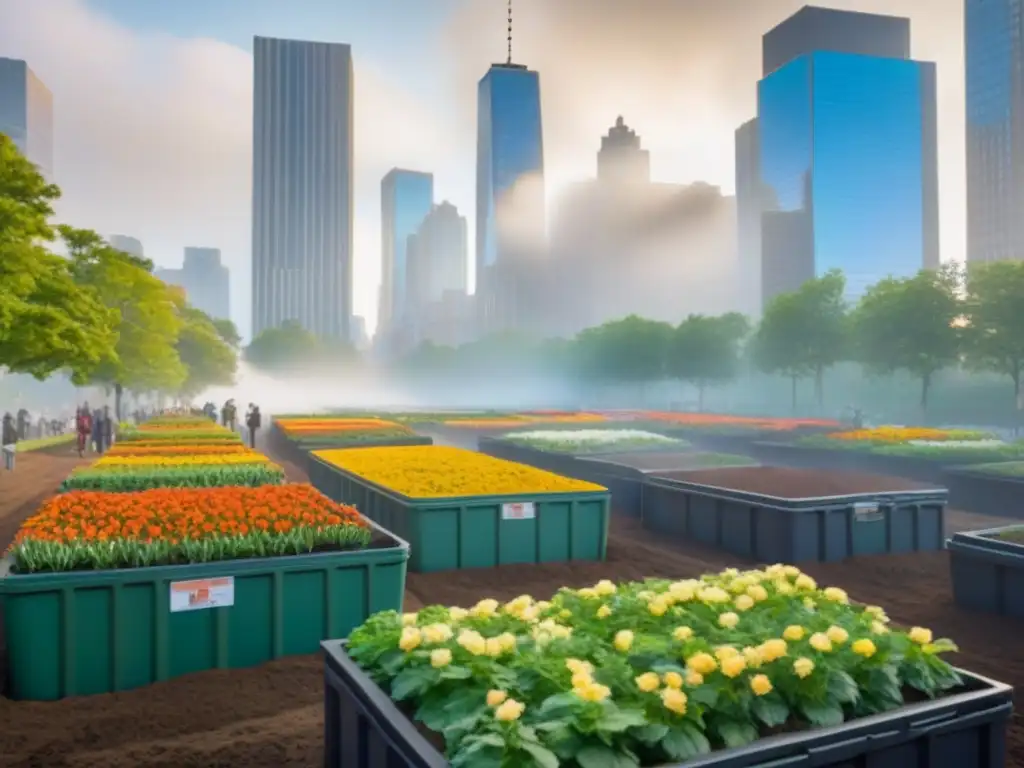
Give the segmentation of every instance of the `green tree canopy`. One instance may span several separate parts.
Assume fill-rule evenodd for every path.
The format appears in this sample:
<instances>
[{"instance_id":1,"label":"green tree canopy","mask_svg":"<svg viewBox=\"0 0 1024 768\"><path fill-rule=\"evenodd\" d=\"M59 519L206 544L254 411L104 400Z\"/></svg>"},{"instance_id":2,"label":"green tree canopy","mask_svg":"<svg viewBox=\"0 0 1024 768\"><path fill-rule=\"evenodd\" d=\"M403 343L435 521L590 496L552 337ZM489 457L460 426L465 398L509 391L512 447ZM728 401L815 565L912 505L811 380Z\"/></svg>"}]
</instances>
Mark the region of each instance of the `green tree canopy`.
<instances>
[{"instance_id":1,"label":"green tree canopy","mask_svg":"<svg viewBox=\"0 0 1024 768\"><path fill-rule=\"evenodd\" d=\"M191 398L210 386L229 386L233 384L237 366L237 352L224 338L213 320L200 310L186 306L179 310L182 323L176 345L178 355L187 372L185 380L181 385L179 393L186 398Z\"/></svg>"},{"instance_id":2,"label":"green tree canopy","mask_svg":"<svg viewBox=\"0 0 1024 768\"><path fill-rule=\"evenodd\" d=\"M710 384L727 382L735 378L740 370L742 342L749 332L749 324L745 317L737 313L729 313L721 316L689 315L676 329L671 344L669 371L680 379L690 383L698 389L699 408L703 411L705 388Z\"/></svg>"},{"instance_id":3,"label":"green tree canopy","mask_svg":"<svg viewBox=\"0 0 1024 768\"><path fill-rule=\"evenodd\" d=\"M580 348L580 360L583 375L618 383L642 383L662 378L668 374L667 361L674 331L670 324L633 315L585 330L576 337Z\"/></svg>"},{"instance_id":4,"label":"green tree canopy","mask_svg":"<svg viewBox=\"0 0 1024 768\"><path fill-rule=\"evenodd\" d=\"M297 320L286 320L280 326L266 329L257 335L246 348L244 354L246 360L254 366L266 370L280 370L299 365L309 364L315 360L319 344L317 337L305 329Z\"/></svg>"},{"instance_id":5,"label":"green tree canopy","mask_svg":"<svg viewBox=\"0 0 1024 768\"><path fill-rule=\"evenodd\" d=\"M1009 260L971 265L967 271L965 283L964 318L965 351L967 362L976 369L993 371L1010 377L1013 382L1015 399L1020 408L1022 371L1024 371L1024 261Z\"/></svg>"}]
</instances>

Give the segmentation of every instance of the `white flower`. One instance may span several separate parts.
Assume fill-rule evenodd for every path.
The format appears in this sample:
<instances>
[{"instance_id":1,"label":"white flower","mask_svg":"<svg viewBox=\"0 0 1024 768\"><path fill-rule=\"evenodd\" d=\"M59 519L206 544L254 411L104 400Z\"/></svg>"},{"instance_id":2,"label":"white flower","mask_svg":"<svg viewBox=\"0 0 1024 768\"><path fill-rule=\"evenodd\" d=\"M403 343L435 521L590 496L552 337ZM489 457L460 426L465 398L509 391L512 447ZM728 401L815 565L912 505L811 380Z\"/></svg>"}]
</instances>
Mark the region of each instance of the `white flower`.
<instances>
[{"instance_id":1,"label":"white flower","mask_svg":"<svg viewBox=\"0 0 1024 768\"><path fill-rule=\"evenodd\" d=\"M966 448L989 449L1002 447L1006 445L1004 441L997 439L980 439L976 440L950 440L946 441L926 440L910 440L906 442L910 445L933 448Z\"/></svg>"},{"instance_id":2,"label":"white flower","mask_svg":"<svg viewBox=\"0 0 1024 768\"><path fill-rule=\"evenodd\" d=\"M578 430L542 430L508 433L503 437L512 441L525 442L537 445L574 443L582 445L629 443L647 443L668 444L681 443L682 441L659 434L640 430L620 429L580 429Z\"/></svg>"}]
</instances>

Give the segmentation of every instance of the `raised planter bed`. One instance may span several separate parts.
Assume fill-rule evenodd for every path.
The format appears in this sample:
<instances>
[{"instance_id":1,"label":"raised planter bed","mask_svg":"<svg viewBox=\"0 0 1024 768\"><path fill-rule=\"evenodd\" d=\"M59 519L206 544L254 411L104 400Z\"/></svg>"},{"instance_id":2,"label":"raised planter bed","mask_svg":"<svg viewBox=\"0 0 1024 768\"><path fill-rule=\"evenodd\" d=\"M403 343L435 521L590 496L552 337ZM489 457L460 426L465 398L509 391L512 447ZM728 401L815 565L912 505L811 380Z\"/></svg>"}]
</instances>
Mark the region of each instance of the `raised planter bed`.
<instances>
[{"instance_id":1,"label":"raised planter bed","mask_svg":"<svg viewBox=\"0 0 1024 768\"><path fill-rule=\"evenodd\" d=\"M583 468L581 457L563 452L549 451L519 444L493 437L481 436L478 440L478 448L480 452L494 457L525 464L568 477L579 477Z\"/></svg>"},{"instance_id":2,"label":"raised planter bed","mask_svg":"<svg viewBox=\"0 0 1024 768\"><path fill-rule=\"evenodd\" d=\"M202 670L250 667L284 656L314 653L325 638L344 637L374 612L402 609L409 545L378 525L370 547L361 550L130 569L12 575L10 559L0 560L0 587L9 664L10 697L19 700L45 700L127 690Z\"/></svg>"},{"instance_id":3,"label":"raised planter bed","mask_svg":"<svg viewBox=\"0 0 1024 768\"><path fill-rule=\"evenodd\" d=\"M1024 526L1008 526L971 532L956 533L946 542L950 553L950 568L955 602L964 608L1024 619Z\"/></svg>"},{"instance_id":4,"label":"raised planter bed","mask_svg":"<svg viewBox=\"0 0 1024 768\"><path fill-rule=\"evenodd\" d=\"M605 559L610 511L610 496L607 491L428 498L411 498L336 467L312 453L310 464L310 481L317 489L334 500L356 506L363 515L393 530L409 542L411 549L409 568L415 572L487 567L516 563L563 562L573 560L601 560Z\"/></svg>"},{"instance_id":5,"label":"raised planter bed","mask_svg":"<svg viewBox=\"0 0 1024 768\"><path fill-rule=\"evenodd\" d=\"M1015 468L1024 466L1024 462L1009 462L1004 464L971 466L948 468L943 471L944 484L949 490L949 503L951 507L983 515L998 517L1024 519L1024 471L1019 474L994 472L987 468L1006 467Z\"/></svg>"},{"instance_id":6,"label":"raised planter bed","mask_svg":"<svg viewBox=\"0 0 1024 768\"><path fill-rule=\"evenodd\" d=\"M650 474L644 489L642 517L644 527L656 532L691 538L741 556L767 562L835 561L858 555L943 549L946 490L903 479L883 476L778 467L751 467Z\"/></svg>"},{"instance_id":7,"label":"raised planter bed","mask_svg":"<svg viewBox=\"0 0 1024 768\"><path fill-rule=\"evenodd\" d=\"M965 685L962 691L931 701L911 704L890 712L857 719L836 726L766 737L746 747L726 749L684 762L687 768L891 768L922 766L929 768L1002 768L1006 758L1006 727L1013 710L1011 687L961 670ZM325 713L324 726L325 768L444 768L449 765L443 753L346 654L344 641L325 641Z\"/></svg>"}]
</instances>

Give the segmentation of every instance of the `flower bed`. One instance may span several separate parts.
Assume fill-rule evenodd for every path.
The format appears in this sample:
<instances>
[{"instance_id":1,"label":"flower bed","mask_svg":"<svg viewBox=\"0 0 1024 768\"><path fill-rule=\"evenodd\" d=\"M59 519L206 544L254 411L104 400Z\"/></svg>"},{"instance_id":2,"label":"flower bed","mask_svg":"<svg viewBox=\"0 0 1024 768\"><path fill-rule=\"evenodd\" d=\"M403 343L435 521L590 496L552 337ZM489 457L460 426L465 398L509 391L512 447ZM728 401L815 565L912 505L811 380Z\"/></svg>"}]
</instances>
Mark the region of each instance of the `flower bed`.
<instances>
[{"instance_id":1,"label":"flower bed","mask_svg":"<svg viewBox=\"0 0 1024 768\"><path fill-rule=\"evenodd\" d=\"M116 465L97 468L91 467L74 470L61 485L61 491L87 490L123 493L161 488L191 488L233 486L257 487L267 485L278 485L284 482L284 470L276 464L258 464L218 465L202 464L183 466L131 465Z\"/></svg>"},{"instance_id":2,"label":"flower bed","mask_svg":"<svg viewBox=\"0 0 1024 768\"><path fill-rule=\"evenodd\" d=\"M645 411L635 414L637 419L672 424L696 431L705 431L724 434L766 432L785 432L802 429L836 428L840 423L834 420L814 419L751 417L717 414Z\"/></svg>"},{"instance_id":3,"label":"flower bed","mask_svg":"<svg viewBox=\"0 0 1024 768\"><path fill-rule=\"evenodd\" d=\"M772 566L762 571L729 571L697 580L620 584L604 582L582 590L561 589L549 602L523 596L504 605L485 599L469 610L431 606L415 614L384 613L374 616L350 635L346 653L396 702L442 742L451 766L506 765L658 766L683 763L718 750L735 750L781 731L828 727L898 709L913 700L947 695L961 685L961 675L940 656L956 646L918 626L905 633L890 626L882 608L853 606L840 588L819 589L812 579L791 566ZM865 748L870 739L858 739L856 747ZM334 722L328 717L328 745ZM856 759L856 748L842 758Z\"/></svg>"},{"instance_id":4,"label":"flower bed","mask_svg":"<svg viewBox=\"0 0 1024 768\"><path fill-rule=\"evenodd\" d=\"M950 507L988 516L1019 519L1024 518L1024 461L1007 461L1007 462L971 464L957 467L948 467L943 470L943 481L949 490Z\"/></svg>"},{"instance_id":5,"label":"flower bed","mask_svg":"<svg viewBox=\"0 0 1024 768\"><path fill-rule=\"evenodd\" d=\"M375 418L358 419L354 418L288 418L275 420L275 424L290 438L312 435L331 434L342 433L348 431L390 430L411 433L411 430L393 421Z\"/></svg>"},{"instance_id":6,"label":"flower bed","mask_svg":"<svg viewBox=\"0 0 1024 768\"><path fill-rule=\"evenodd\" d=\"M625 429L614 429L541 430L503 434L502 440L532 448L569 454L581 454L622 451L632 449L654 448L679 450L688 446L686 441L647 431Z\"/></svg>"},{"instance_id":7,"label":"flower bed","mask_svg":"<svg viewBox=\"0 0 1024 768\"><path fill-rule=\"evenodd\" d=\"M136 446L131 443L117 443L106 453L104 457L181 456L221 456L253 453L251 449L240 442L236 444L204 444L182 445L173 440L165 444L154 446Z\"/></svg>"},{"instance_id":8,"label":"flower bed","mask_svg":"<svg viewBox=\"0 0 1024 768\"><path fill-rule=\"evenodd\" d=\"M214 454L207 453L189 454L184 453L131 455L112 455L108 454L97 460L93 466L96 470L117 469L125 467L158 467L219 466L254 464L265 464L271 462L263 453L246 450L237 452Z\"/></svg>"},{"instance_id":9,"label":"flower bed","mask_svg":"<svg viewBox=\"0 0 1024 768\"><path fill-rule=\"evenodd\" d=\"M797 441L796 445L816 449L861 451L880 456L917 458L949 464L961 462L992 462L1024 456L1024 442L1010 443L1001 440L986 432L962 430L947 430L911 427L882 427L873 429L857 430L805 437Z\"/></svg>"},{"instance_id":10,"label":"flower bed","mask_svg":"<svg viewBox=\"0 0 1024 768\"><path fill-rule=\"evenodd\" d=\"M238 434L225 429L207 428L185 429L170 429L152 430L141 429L121 432L118 436L118 444L142 442L147 443L167 443L194 444L198 442L241 442Z\"/></svg>"},{"instance_id":11,"label":"flower bed","mask_svg":"<svg viewBox=\"0 0 1024 768\"><path fill-rule=\"evenodd\" d=\"M503 429L521 427L527 424L582 424L607 422L607 417L601 414L580 412L576 413L546 414L534 412L484 418L463 418L446 420L442 422L445 426L451 426L469 429Z\"/></svg>"}]
</instances>

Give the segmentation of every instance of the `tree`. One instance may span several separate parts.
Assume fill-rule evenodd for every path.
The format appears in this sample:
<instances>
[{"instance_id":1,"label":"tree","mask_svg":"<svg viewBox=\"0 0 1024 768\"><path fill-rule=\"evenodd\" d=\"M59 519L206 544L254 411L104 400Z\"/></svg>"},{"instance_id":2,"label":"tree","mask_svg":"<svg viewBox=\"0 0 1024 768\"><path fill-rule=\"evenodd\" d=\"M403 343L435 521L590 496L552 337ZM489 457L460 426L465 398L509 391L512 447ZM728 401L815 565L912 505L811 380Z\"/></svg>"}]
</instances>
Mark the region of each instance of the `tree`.
<instances>
[{"instance_id":1,"label":"tree","mask_svg":"<svg viewBox=\"0 0 1024 768\"><path fill-rule=\"evenodd\" d=\"M178 356L187 371L186 377L178 392L183 398L191 398L210 386L229 386L233 384L237 366L237 353L220 333L214 320L198 309L186 306L179 310L182 323L176 345Z\"/></svg>"},{"instance_id":2,"label":"tree","mask_svg":"<svg viewBox=\"0 0 1024 768\"><path fill-rule=\"evenodd\" d=\"M971 265L966 273L964 308L964 336L966 361L975 369L991 371L1009 376L1013 382L1015 402L1021 408L1021 382L1024 369L1024 262L1013 260Z\"/></svg>"},{"instance_id":3,"label":"tree","mask_svg":"<svg viewBox=\"0 0 1024 768\"><path fill-rule=\"evenodd\" d=\"M46 250L42 243L53 239L54 233L47 220L53 213L51 205L61 194L56 186L47 184L32 164L23 157L9 138L0 133L0 366L14 372L27 373L40 380L61 369L67 369L76 383L82 383L101 362L112 354L115 318L98 300L94 292L78 289L74 283L67 262Z\"/></svg>"},{"instance_id":4,"label":"tree","mask_svg":"<svg viewBox=\"0 0 1024 768\"><path fill-rule=\"evenodd\" d=\"M674 329L667 323L631 315L627 317L585 330L576 339L582 350L583 370L589 375L605 381L643 385L666 375L668 354Z\"/></svg>"},{"instance_id":5,"label":"tree","mask_svg":"<svg viewBox=\"0 0 1024 768\"><path fill-rule=\"evenodd\" d=\"M749 332L749 324L745 317L736 312L719 316L689 315L675 330L670 352L669 369L680 379L694 385L698 390L698 408L703 411L705 390L709 384L726 382L735 378L739 371L741 343Z\"/></svg>"},{"instance_id":6,"label":"tree","mask_svg":"<svg viewBox=\"0 0 1024 768\"><path fill-rule=\"evenodd\" d=\"M234 323L228 319L212 319L212 323L218 335L224 341L232 348L237 349L241 347L241 337Z\"/></svg>"},{"instance_id":7,"label":"tree","mask_svg":"<svg viewBox=\"0 0 1024 768\"><path fill-rule=\"evenodd\" d=\"M315 360L319 344L316 336L304 328L297 320L286 320L280 326L266 329L256 336L245 349L244 355L246 360L254 366L266 370L281 370L292 366L307 364Z\"/></svg>"},{"instance_id":8,"label":"tree","mask_svg":"<svg viewBox=\"0 0 1024 768\"><path fill-rule=\"evenodd\" d=\"M93 232L61 226L60 230L71 256L71 269L77 283L95 290L104 305L117 313L115 356L101 364L90 377L90 382L113 387L115 394L115 410L119 419L124 389L177 391L186 380L187 372L178 355L177 342L182 323L179 312L183 299L150 272L152 263L113 248Z\"/></svg>"},{"instance_id":9,"label":"tree","mask_svg":"<svg viewBox=\"0 0 1024 768\"><path fill-rule=\"evenodd\" d=\"M882 374L891 374L898 370L906 370L921 381L920 404L923 412L927 410L929 392L936 373L959 360L961 333L958 323L962 310L958 295L960 275L955 265L947 265L938 271L923 270L911 278L887 278L872 286L866 292L853 313L853 330L858 359L871 371Z\"/></svg>"},{"instance_id":10,"label":"tree","mask_svg":"<svg viewBox=\"0 0 1024 768\"><path fill-rule=\"evenodd\" d=\"M794 413L797 409L797 385L799 380L811 371L802 340L802 334L805 318L796 293L779 295L767 305L750 347L751 356L756 367L764 373L778 374L788 377L791 383L791 406Z\"/></svg>"}]
</instances>

